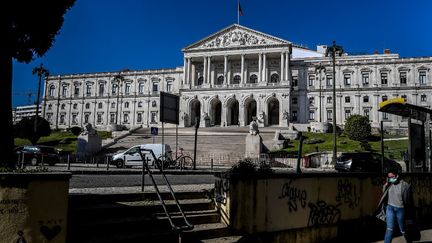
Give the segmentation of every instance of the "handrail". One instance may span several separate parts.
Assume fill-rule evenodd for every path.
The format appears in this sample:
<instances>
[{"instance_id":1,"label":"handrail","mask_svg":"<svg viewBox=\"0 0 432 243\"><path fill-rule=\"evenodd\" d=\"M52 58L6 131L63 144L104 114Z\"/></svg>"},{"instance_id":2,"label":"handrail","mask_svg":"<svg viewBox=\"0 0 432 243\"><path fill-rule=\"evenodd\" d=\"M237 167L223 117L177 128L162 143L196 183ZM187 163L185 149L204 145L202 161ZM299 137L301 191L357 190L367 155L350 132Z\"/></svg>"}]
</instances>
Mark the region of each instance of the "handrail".
<instances>
[{"instance_id":1,"label":"handrail","mask_svg":"<svg viewBox=\"0 0 432 243\"><path fill-rule=\"evenodd\" d=\"M154 188L159 199L161 203L165 213L168 218L168 219L173 230L192 230L194 227L194 225L190 224L185 215L179 203L169 182L167 178L162 169L163 165L159 166L157 166L157 159L154 153L151 149L146 149L140 148L138 151L145 167L152 181ZM180 226L175 225L170 215L156 183L153 177L153 175L149 168L147 161L145 159L144 154L143 156L142 151L150 152L156 164L156 167L158 167L165 182L171 194L172 198L173 198L186 225L178 227Z\"/></svg>"}]
</instances>

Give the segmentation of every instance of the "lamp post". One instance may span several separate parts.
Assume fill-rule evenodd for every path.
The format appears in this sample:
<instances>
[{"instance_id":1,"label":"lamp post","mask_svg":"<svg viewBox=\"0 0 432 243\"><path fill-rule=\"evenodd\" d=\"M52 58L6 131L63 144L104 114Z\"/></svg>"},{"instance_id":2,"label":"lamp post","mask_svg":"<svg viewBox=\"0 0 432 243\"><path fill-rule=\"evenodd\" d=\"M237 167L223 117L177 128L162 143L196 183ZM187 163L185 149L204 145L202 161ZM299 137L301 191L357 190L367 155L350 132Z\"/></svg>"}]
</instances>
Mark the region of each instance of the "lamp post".
<instances>
[{"instance_id":1,"label":"lamp post","mask_svg":"<svg viewBox=\"0 0 432 243\"><path fill-rule=\"evenodd\" d=\"M36 111L34 123L34 133L36 133L37 129L37 125L39 113L39 107L40 93L40 89L42 76L46 77L50 75L49 74L48 70L44 68L42 62L39 67L35 67L32 71L32 75L37 74L39 79L38 80L38 88L36 104Z\"/></svg>"},{"instance_id":2,"label":"lamp post","mask_svg":"<svg viewBox=\"0 0 432 243\"><path fill-rule=\"evenodd\" d=\"M118 123L118 116L119 102L119 98L120 94L121 86L124 80L124 78L119 72L118 74L114 76L114 81L117 82L117 94L116 111L116 125L120 125Z\"/></svg>"},{"instance_id":3,"label":"lamp post","mask_svg":"<svg viewBox=\"0 0 432 243\"><path fill-rule=\"evenodd\" d=\"M325 73L325 66L322 65L321 62L315 68L315 72L319 72L319 122L322 122L322 82L322 77L321 75L323 70Z\"/></svg>"},{"instance_id":4,"label":"lamp post","mask_svg":"<svg viewBox=\"0 0 432 243\"><path fill-rule=\"evenodd\" d=\"M337 55L341 56L344 52L342 47L341 46L337 46L335 41L333 41L333 45L326 50L326 57L330 57L332 58L333 66L333 82L332 86L333 92L332 98L333 106L332 114L333 128L333 157L332 161L334 165L336 162L337 154L337 150L336 123L336 73L335 69L336 63L335 65L336 59L336 55Z\"/></svg>"}]
</instances>

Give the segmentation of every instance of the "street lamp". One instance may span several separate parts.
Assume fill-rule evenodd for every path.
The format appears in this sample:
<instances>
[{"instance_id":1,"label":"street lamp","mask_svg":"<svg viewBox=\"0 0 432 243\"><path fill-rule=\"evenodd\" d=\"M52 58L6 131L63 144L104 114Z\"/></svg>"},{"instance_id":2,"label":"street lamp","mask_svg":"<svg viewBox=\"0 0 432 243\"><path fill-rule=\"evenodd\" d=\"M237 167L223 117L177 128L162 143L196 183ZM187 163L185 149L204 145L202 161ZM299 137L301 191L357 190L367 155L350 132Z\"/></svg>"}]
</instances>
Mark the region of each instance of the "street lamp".
<instances>
[{"instance_id":1,"label":"street lamp","mask_svg":"<svg viewBox=\"0 0 432 243\"><path fill-rule=\"evenodd\" d=\"M325 57L329 57L329 55L332 59L333 65L333 88L332 86L333 92L332 100L333 104L332 116L333 124L333 158L332 160L334 165L336 163L337 153L337 146L336 141L337 143L336 132L336 73L335 69L336 55L343 56L341 55L345 52L341 46L337 46L335 41L333 41L333 45L332 46L327 48Z\"/></svg>"},{"instance_id":2,"label":"street lamp","mask_svg":"<svg viewBox=\"0 0 432 243\"><path fill-rule=\"evenodd\" d=\"M116 84L117 88L117 95L116 112L116 125L120 125L118 123L118 115L119 103L119 99L121 87L124 80L124 78L119 72L118 74L114 76L114 81L118 83Z\"/></svg>"},{"instance_id":3,"label":"street lamp","mask_svg":"<svg viewBox=\"0 0 432 243\"><path fill-rule=\"evenodd\" d=\"M316 73L319 72L319 122L322 122L322 82L322 78L321 75L323 70L325 72L326 69L325 66L323 66L321 62L315 67L315 71Z\"/></svg>"},{"instance_id":4,"label":"street lamp","mask_svg":"<svg viewBox=\"0 0 432 243\"><path fill-rule=\"evenodd\" d=\"M34 75L37 74L39 78L38 83L38 88L36 104L36 113L34 123L34 133L36 133L37 129L37 125L39 113L40 92L40 89L42 76L46 77L45 78L49 76L49 71L43 67L43 66L42 62L39 67L35 67L32 71L33 76Z\"/></svg>"}]
</instances>

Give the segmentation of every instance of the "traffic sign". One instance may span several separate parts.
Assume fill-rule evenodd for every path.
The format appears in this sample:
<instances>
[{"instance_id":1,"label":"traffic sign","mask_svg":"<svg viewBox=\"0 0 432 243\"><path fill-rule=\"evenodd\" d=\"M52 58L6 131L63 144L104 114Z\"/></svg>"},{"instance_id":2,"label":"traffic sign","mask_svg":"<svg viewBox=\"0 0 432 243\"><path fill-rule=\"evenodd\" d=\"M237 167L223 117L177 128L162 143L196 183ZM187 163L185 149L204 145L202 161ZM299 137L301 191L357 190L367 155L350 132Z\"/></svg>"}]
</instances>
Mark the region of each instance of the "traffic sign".
<instances>
[{"instance_id":1,"label":"traffic sign","mask_svg":"<svg viewBox=\"0 0 432 243\"><path fill-rule=\"evenodd\" d=\"M158 128L156 127L151 127L151 134L154 135L158 135Z\"/></svg>"}]
</instances>

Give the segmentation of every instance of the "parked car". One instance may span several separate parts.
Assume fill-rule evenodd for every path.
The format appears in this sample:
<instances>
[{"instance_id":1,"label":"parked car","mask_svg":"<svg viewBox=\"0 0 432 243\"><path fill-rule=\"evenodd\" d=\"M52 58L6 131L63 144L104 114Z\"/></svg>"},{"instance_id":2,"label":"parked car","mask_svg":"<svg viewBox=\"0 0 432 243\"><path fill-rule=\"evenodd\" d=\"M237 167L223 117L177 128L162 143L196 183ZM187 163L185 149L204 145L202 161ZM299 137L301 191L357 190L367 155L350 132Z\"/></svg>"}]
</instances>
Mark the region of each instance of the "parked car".
<instances>
[{"instance_id":1,"label":"parked car","mask_svg":"<svg viewBox=\"0 0 432 243\"><path fill-rule=\"evenodd\" d=\"M141 147L141 149L151 149L158 159L163 153L163 149L166 156L171 156L170 152L172 151L168 144L157 144L143 144L134 146L123 152L120 152L112 156L112 161L118 168L122 168L124 166L128 167L135 166L142 166L142 159L137 150ZM149 165L154 165L154 158L148 153L145 154L149 159Z\"/></svg>"},{"instance_id":2,"label":"parked car","mask_svg":"<svg viewBox=\"0 0 432 243\"><path fill-rule=\"evenodd\" d=\"M388 158L384 158L384 162L383 164L384 170L381 169L381 154L370 152L349 152L347 153L343 153L338 157L336 162L335 169L340 172L386 172L390 168L398 168L399 171L403 171L401 165L397 162Z\"/></svg>"},{"instance_id":3,"label":"parked car","mask_svg":"<svg viewBox=\"0 0 432 243\"><path fill-rule=\"evenodd\" d=\"M26 146L23 146L15 148L15 157L18 164L22 163L22 156L24 156L24 163L29 164L35 166L43 162L44 164L53 165L61 161L60 160L59 151L54 147L45 146L37 145L30 145Z\"/></svg>"}]
</instances>

